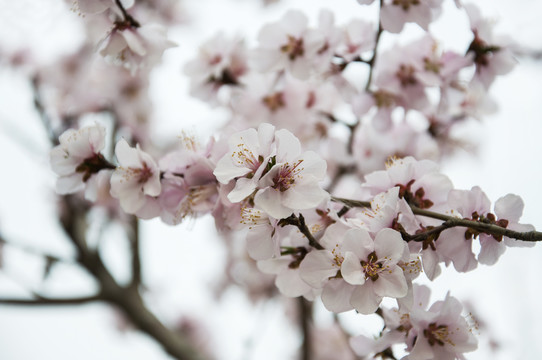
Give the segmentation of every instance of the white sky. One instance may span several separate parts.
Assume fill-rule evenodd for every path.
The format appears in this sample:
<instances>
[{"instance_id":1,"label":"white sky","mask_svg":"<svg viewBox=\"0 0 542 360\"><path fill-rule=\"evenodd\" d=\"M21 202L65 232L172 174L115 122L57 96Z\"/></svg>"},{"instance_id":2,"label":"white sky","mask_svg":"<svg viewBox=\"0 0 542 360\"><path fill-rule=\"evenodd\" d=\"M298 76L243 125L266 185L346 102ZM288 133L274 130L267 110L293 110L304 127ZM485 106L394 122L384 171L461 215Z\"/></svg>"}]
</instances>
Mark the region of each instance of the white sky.
<instances>
[{"instance_id":1,"label":"white sky","mask_svg":"<svg viewBox=\"0 0 542 360\"><path fill-rule=\"evenodd\" d=\"M212 219L204 218L187 226L167 227L154 220L143 225L145 277L153 293L148 301L163 318L173 319L183 314L204 318L209 328L220 359L284 359L298 343L279 307L274 304L261 305L254 311L239 293L229 292L220 306L213 305L206 286L221 273L221 244L214 236ZM542 191L540 187L542 148L539 138L542 128L542 65L528 60L522 60L516 70L496 83L492 91L500 108L499 113L472 130L480 142L480 156L476 158L464 153L443 165L444 171L458 188L466 189L479 184L492 200L511 192L521 195L525 202L525 215L522 220L542 230ZM4 168L0 182L0 229L7 238L36 246L69 257L72 251L63 243L60 231L53 226L54 214L53 175L47 165L48 145L32 107L28 86L20 75L0 69L0 160ZM203 136L212 130L211 119L223 116L220 112L210 111L202 103L185 97L187 82L180 70L182 63L194 55L198 44L222 29L228 34L243 33L253 42L258 29L265 22L279 19L287 7L304 9L314 22L318 9L326 7L335 11L338 23L343 23L354 16L372 16L354 0L319 1L315 0L283 1L282 5L261 11L253 0L202 0L185 2L195 21L191 29L182 27L170 33L180 47L166 52L164 66L154 74L152 88L157 110L155 114L160 121L155 128L157 138L188 127ZM136 331L120 333L114 326L119 316L105 305L90 305L70 308L0 307L0 360L52 359L169 359L153 341ZM461 300L471 301L494 337L501 341L502 349L492 359L542 359L542 326L542 308L537 304L542 294L542 245L531 249L510 249L494 267L481 267L469 274L457 274L450 268L433 283L433 300L442 299L448 290ZM61 0L0 0L0 44L17 48L27 44L45 61L49 61L60 50L77 43L77 18L65 12ZM484 12L499 20L498 30L509 34L522 43L542 47L541 1L531 0L515 1L477 0ZM28 286L38 286L40 264L22 253L10 250L5 259L12 277ZM75 272L72 268L57 268L43 290L61 292L90 290L93 285L84 274ZM466 21L453 7L451 0L445 0L453 16L439 24L434 31L453 47L462 45L455 29L466 26ZM122 252L122 243L116 240L112 231L105 253L118 277L123 278L122 258L114 255ZM0 296L25 294L12 279L0 273ZM478 352L467 355L469 359L488 359L487 343L481 342ZM362 316L350 316L348 322L354 328L364 321ZM245 344L251 339L254 345L247 354Z\"/></svg>"}]
</instances>

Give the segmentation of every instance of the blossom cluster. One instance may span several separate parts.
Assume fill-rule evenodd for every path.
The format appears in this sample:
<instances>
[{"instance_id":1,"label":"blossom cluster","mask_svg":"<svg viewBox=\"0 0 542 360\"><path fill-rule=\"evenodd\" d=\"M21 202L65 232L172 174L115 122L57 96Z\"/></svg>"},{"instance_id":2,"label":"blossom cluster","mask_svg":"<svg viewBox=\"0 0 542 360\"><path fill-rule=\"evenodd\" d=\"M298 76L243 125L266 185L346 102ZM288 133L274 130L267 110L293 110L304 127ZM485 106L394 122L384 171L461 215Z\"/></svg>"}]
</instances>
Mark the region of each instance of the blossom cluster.
<instances>
[{"instance_id":1,"label":"blossom cluster","mask_svg":"<svg viewBox=\"0 0 542 360\"><path fill-rule=\"evenodd\" d=\"M146 127L150 112L148 70L158 63L164 50L172 46L161 27L137 21L146 14L134 1L79 0L76 5L99 35L99 53L122 70L90 61L88 44L58 67L35 75L36 83L57 88L52 96L63 133L50 153L51 168L59 176L56 188L59 195L85 191L86 200L144 219L159 218L168 225L177 225L187 217L212 216L219 231L227 237L242 234L250 263L271 277L278 291L288 297L320 298L324 306L333 313L349 311L381 315L385 326L377 338L353 337L349 345L358 356L393 357L392 347L404 343L405 360L463 359L463 353L476 349L473 320L465 317L460 302L448 294L444 300L429 305L429 289L416 283L422 274L432 281L450 264L457 272L470 272L480 264L493 265L509 246L533 246L527 235L535 229L519 222L525 205L519 195L507 194L493 204L479 186L468 190L455 189L450 179L440 171L437 161L458 143L453 131L464 122L495 110L488 91L497 76L508 73L514 64L510 42L493 34L491 26L474 5L455 4L469 18L472 38L461 52L444 49L428 30L440 13L444 0L379 1L379 17L375 24L358 18L339 26L330 11L321 10L316 27L310 27L308 18L300 11L288 11L280 20L261 27L255 48L248 48L242 38L219 34L206 42L183 69L190 79L190 93L212 106L228 109L231 115L227 125L204 145L184 132L176 149L160 150L152 147ZM382 49L381 36L398 36L409 22L427 31L423 37ZM110 137L100 123L74 130L76 119L105 111L117 121ZM94 92L77 85L90 79L95 81ZM111 138L115 138L114 157L104 151ZM392 310L382 306L385 297L398 303ZM360 5L376 6L373 0L357 0ZM60 73L82 81L64 81ZM360 70L367 78L362 84L358 79ZM116 89L108 85L111 81L121 85Z\"/></svg>"},{"instance_id":2,"label":"blossom cluster","mask_svg":"<svg viewBox=\"0 0 542 360\"><path fill-rule=\"evenodd\" d=\"M311 300L319 296L327 309L337 313L354 309L363 315L377 312L384 297L398 300L405 315L416 297L414 281L423 271L431 281L441 273L441 265L452 264L458 272L472 271L478 263L491 264L496 262L507 246L524 246L534 244L516 240L477 225L446 226L437 215L523 232L534 230L532 226L518 223L524 204L517 195L508 194L497 201L492 213L489 200L478 186L466 191L454 189L450 180L440 172L436 163L411 157L390 159L385 170L378 170L366 175L355 200L336 198L322 188L326 174L326 162L313 151L302 151L300 141L289 131L264 123L257 130L249 129L233 134L225 144L210 142L206 148L197 145L194 139L186 137L180 149L166 154L158 162L138 146L132 147L123 138L114 147L119 166L113 166L100 151L105 141L105 131L99 124L61 135L61 143L50 152L53 168L60 176L57 185L58 192L68 193L96 185L93 181L102 171L110 175L110 195L117 200L124 211L146 219L160 216L166 223L176 224L188 215L211 213L222 230L236 231L246 227L246 249L262 272L275 275L275 285L285 296L302 296ZM457 300L450 298L411 318L400 330L401 341L406 343L411 359L442 358L440 354L446 352L450 358L474 349L473 337L466 330ZM385 321L392 335L396 317ZM472 245L476 238L480 243L480 251L475 255ZM424 334L425 338L411 336L410 327ZM436 354L432 357L421 357L428 352Z\"/></svg>"}]
</instances>

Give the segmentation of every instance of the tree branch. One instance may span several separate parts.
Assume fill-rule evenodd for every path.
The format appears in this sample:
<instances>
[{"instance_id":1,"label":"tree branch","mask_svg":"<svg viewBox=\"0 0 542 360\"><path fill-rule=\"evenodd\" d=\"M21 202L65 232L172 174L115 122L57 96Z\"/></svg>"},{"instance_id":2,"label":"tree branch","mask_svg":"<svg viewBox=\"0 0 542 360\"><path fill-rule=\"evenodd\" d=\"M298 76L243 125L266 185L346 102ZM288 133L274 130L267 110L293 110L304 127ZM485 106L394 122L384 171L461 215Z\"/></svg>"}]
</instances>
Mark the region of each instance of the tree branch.
<instances>
[{"instance_id":1,"label":"tree branch","mask_svg":"<svg viewBox=\"0 0 542 360\"><path fill-rule=\"evenodd\" d=\"M302 350L301 348L300 360L312 360L311 354L312 344L311 330L312 312L312 302L307 301L304 297L299 297L297 300L298 304L299 314L299 321L300 327L302 331L303 337Z\"/></svg>"},{"instance_id":2,"label":"tree branch","mask_svg":"<svg viewBox=\"0 0 542 360\"><path fill-rule=\"evenodd\" d=\"M319 250L323 250L325 248L319 244L310 231L307 226L304 219L303 215L299 213L299 218L293 214L290 217L282 219L278 222L280 226L291 225L298 227L299 231L309 240L309 245Z\"/></svg>"},{"instance_id":3,"label":"tree branch","mask_svg":"<svg viewBox=\"0 0 542 360\"><path fill-rule=\"evenodd\" d=\"M542 232L533 231L527 232L520 232L508 229L494 224L449 216L444 214L433 212L428 210L410 206L415 215L423 216L441 220L445 222L438 227L430 229L431 234L453 227L464 227L469 228L488 234L498 236L503 236L529 242L542 241ZM335 197L331 197L332 201L340 202L350 207L369 207L371 206L370 202L364 201L359 201ZM422 241L426 239L421 233L419 237L415 237L418 235L410 235L413 241Z\"/></svg>"},{"instance_id":4,"label":"tree branch","mask_svg":"<svg viewBox=\"0 0 542 360\"><path fill-rule=\"evenodd\" d=\"M375 43L372 56L366 63L370 66L368 78L365 87L365 91L369 91L372 81L374 70L374 66L376 61L377 55L377 50L382 32L383 32L383 29L380 20L380 10L379 13L379 24L377 32L375 39ZM381 0L379 5L381 10L383 5L383 1Z\"/></svg>"},{"instance_id":5,"label":"tree branch","mask_svg":"<svg viewBox=\"0 0 542 360\"><path fill-rule=\"evenodd\" d=\"M80 305L98 301L103 301L104 299L101 294L96 295L80 297L66 298L50 298L38 296L37 298L33 299L2 298L0 298L0 305L18 305L41 306L71 305Z\"/></svg>"},{"instance_id":6,"label":"tree branch","mask_svg":"<svg viewBox=\"0 0 542 360\"><path fill-rule=\"evenodd\" d=\"M118 307L135 326L152 337L163 346L164 350L176 359L189 360L203 359L203 355L196 350L187 338L164 326L147 308L137 288L131 286L123 287L118 284L103 263L98 253L93 249L89 248L86 242L86 216L89 205L75 196L63 196L64 211L61 215L61 222L68 236L78 251L78 262L90 273L94 276L101 286L101 295L104 300Z\"/></svg>"},{"instance_id":7,"label":"tree branch","mask_svg":"<svg viewBox=\"0 0 542 360\"><path fill-rule=\"evenodd\" d=\"M141 272L142 272L141 266L140 249L139 226L139 222L137 217L133 216L130 222L129 236L131 248L132 264L132 278L130 286L137 288L141 284L142 276Z\"/></svg>"}]
</instances>

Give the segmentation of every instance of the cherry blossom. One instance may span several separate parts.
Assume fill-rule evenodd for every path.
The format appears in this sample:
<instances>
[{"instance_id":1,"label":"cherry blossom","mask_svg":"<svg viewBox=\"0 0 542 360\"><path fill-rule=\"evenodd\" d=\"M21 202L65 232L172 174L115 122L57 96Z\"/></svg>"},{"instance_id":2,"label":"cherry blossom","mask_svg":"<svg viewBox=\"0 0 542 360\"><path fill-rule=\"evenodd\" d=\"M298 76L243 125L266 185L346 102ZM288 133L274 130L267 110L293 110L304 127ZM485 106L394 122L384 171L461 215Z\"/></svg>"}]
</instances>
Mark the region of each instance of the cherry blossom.
<instances>
[{"instance_id":1,"label":"cherry blossom","mask_svg":"<svg viewBox=\"0 0 542 360\"><path fill-rule=\"evenodd\" d=\"M329 196L319 185L326 173L326 162L317 154L311 151L301 152L301 146L298 139L287 130L278 130L275 135L277 146L277 155L269 161L272 167L258 182L259 189L254 198L255 204L273 217L278 219L287 217L295 211L314 208Z\"/></svg>"},{"instance_id":2,"label":"cherry blossom","mask_svg":"<svg viewBox=\"0 0 542 360\"><path fill-rule=\"evenodd\" d=\"M217 162L214 174L219 182L226 184L231 180L236 179L235 187L228 195L228 199L233 202L238 202L244 199L252 193L258 185L258 180L266 169L267 164L274 152L273 142L275 134L275 127L269 124L264 123L259 126L258 131L254 129L248 129L231 136L228 141L229 151Z\"/></svg>"},{"instance_id":3,"label":"cherry blossom","mask_svg":"<svg viewBox=\"0 0 542 360\"><path fill-rule=\"evenodd\" d=\"M145 66L151 66L159 62L164 51L176 45L176 44L168 40L166 36L166 29L160 25L156 24L148 24L136 27L131 24L123 22L118 22L101 44L100 54L116 64L121 65L129 69L134 73L139 69Z\"/></svg>"},{"instance_id":4,"label":"cherry blossom","mask_svg":"<svg viewBox=\"0 0 542 360\"><path fill-rule=\"evenodd\" d=\"M197 58L186 63L184 70L185 74L189 76L191 80L191 94L203 100L214 102L220 89L224 86L232 86L239 85L240 79L248 70L246 49L241 38L228 38L223 33L218 33L200 47Z\"/></svg>"},{"instance_id":5,"label":"cherry blossom","mask_svg":"<svg viewBox=\"0 0 542 360\"><path fill-rule=\"evenodd\" d=\"M130 147L126 140L122 139L117 143L115 150L115 154L119 162L119 165L111 176L111 195L119 200L122 208L125 212L133 214L143 209L148 204L152 204L153 198L159 195L161 191L160 176L160 171L157 164L151 156L140 149L138 144L135 148Z\"/></svg>"},{"instance_id":6,"label":"cherry blossom","mask_svg":"<svg viewBox=\"0 0 542 360\"><path fill-rule=\"evenodd\" d=\"M481 16L479 9L473 4L466 4L464 7L469 17L471 27L474 37L468 49L469 54L472 54L476 68L476 75L475 79L479 81L487 88L491 85L496 76L505 74L511 71L517 62L514 57L511 50L512 40L508 38L494 36L491 22Z\"/></svg>"},{"instance_id":7,"label":"cherry blossom","mask_svg":"<svg viewBox=\"0 0 542 360\"><path fill-rule=\"evenodd\" d=\"M341 273L345 281L353 285L357 285L350 299L351 305L359 312L363 314L373 313L378 307L383 297L390 297L399 298L407 295L408 287L402 268L397 264L401 261L408 261L408 249L400 234L392 229L383 229L378 232L373 240L368 233L360 229L352 229L346 233L343 245L344 259L341 265Z\"/></svg>"},{"instance_id":8,"label":"cherry blossom","mask_svg":"<svg viewBox=\"0 0 542 360\"><path fill-rule=\"evenodd\" d=\"M103 169L110 169L114 167L104 157L101 153L105 145L105 128L98 124L93 126L85 127L78 130L69 129L62 134L59 138L59 144L50 151L50 163L53 171L60 176L57 180L56 185L56 191L60 194L67 194L76 192L83 189L86 183L95 179L94 175ZM88 186L89 193L95 191L92 186Z\"/></svg>"},{"instance_id":9,"label":"cherry blossom","mask_svg":"<svg viewBox=\"0 0 542 360\"><path fill-rule=\"evenodd\" d=\"M308 20L304 14L298 11L291 10L285 14L283 18L278 22L265 25L260 31L258 37L259 47L253 52L251 60L254 68L260 71L272 71L280 69L288 69L294 77L305 79L310 75L311 68L311 64L315 55L325 46L325 40L323 34L316 30L308 28Z\"/></svg>"},{"instance_id":10,"label":"cherry blossom","mask_svg":"<svg viewBox=\"0 0 542 360\"><path fill-rule=\"evenodd\" d=\"M494 214L490 212L491 203L488 197L479 187L475 186L470 191L464 190L452 190L449 195L449 201L451 206L459 212L463 217L496 225L514 230L526 232L535 229L530 225L519 224L518 222L522 214L524 205L522 200L518 195L509 194L498 199L494 206L495 212ZM502 236L491 235L471 229L466 229L463 236L468 240L478 236L481 245L481 249L478 255L478 261L483 264L490 265L495 264L498 259L505 251L507 246L533 246L533 244L528 242L521 242Z\"/></svg>"},{"instance_id":11,"label":"cherry blossom","mask_svg":"<svg viewBox=\"0 0 542 360\"><path fill-rule=\"evenodd\" d=\"M410 321L412 325L412 329L409 333L407 342L410 353L406 358L410 360L435 359L451 360L461 358L463 353L475 350L477 346L477 341L472 332L472 328L461 314L462 310L462 306L458 300L448 294L444 301L439 301L432 305L427 312L414 308L410 315Z\"/></svg>"}]
</instances>

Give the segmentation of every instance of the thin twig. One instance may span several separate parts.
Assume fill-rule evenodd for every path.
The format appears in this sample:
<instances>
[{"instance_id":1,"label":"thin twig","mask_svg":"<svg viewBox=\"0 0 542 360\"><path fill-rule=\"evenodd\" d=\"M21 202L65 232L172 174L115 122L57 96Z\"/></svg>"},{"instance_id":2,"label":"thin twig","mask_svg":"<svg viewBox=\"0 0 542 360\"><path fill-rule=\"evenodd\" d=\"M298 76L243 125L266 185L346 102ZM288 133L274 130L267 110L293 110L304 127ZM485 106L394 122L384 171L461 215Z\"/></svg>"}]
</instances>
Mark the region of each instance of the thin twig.
<instances>
[{"instance_id":1,"label":"thin twig","mask_svg":"<svg viewBox=\"0 0 542 360\"><path fill-rule=\"evenodd\" d=\"M293 214L289 217L280 220L279 225L283 226L286 225L292 225L298 227L299 231L309 240L309 245L319 250L323 250L325 248L317 242L317 241L314 237L306 225L305 220L302 214L299 214L299 217Z\"/></svg>"},{"instance_id":2,"label":"thin twig","mask_svg":"<svg viewBox=\"0 0 542 360\"><path fill-rule=\"evenodd\" d=\"M86 304L91 302L102 301L104 300L101 294L96 295L80 297L66 298L54 298L40 297L33 299L2 298L0 298L0 305L18 305L41 306L71 305L77 305Z\"/></svg>"},{"instance_id":3,"label":"thin twig","mask_svg":"<svg viewBox=\"0 0 542 360\"><path fill-rule=\"evenodd\" d=\"M375 43L372 56L366 63L369 65L369 73L365 88L366 91L369 91L372 81L374 70L374 66L376 61L377 55L377 50L382 32L384 32L383 31L382 25L379 19L379 25L375 39ZM383 5L383 1L380 1L380 9L381 9ZM379 12L379 18L380 20L380 10Z\"/></svg>"}]
</instances>

